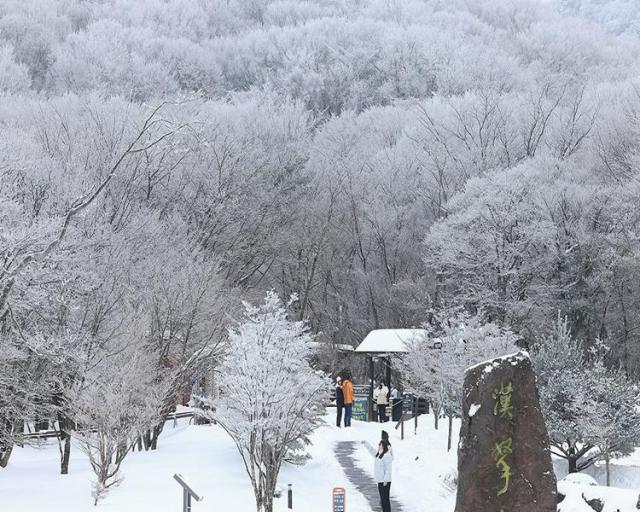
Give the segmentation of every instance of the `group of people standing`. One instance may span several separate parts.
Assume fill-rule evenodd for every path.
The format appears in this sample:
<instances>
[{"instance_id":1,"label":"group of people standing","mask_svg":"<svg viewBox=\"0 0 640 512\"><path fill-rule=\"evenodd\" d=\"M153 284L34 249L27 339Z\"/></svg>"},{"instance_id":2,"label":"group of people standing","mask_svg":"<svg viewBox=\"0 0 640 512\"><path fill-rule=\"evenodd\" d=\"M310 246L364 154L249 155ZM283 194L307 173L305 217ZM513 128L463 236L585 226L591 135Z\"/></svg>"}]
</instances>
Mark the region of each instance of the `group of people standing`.
<instances>
[{"instance_id":1,"label":"group of people standing","mask_svg":"<svg viewBox=\"0 0 640 512\"><path fill-rule=\"evenodd\" d=\"M344 413L344 427L351 427L351 422L354 398L354 390L350 372L344 371L336 377L336 425L340 428ZM384 382L380 382L373 392L373 397L377 406L377 412L378 422L386 422L390 419L387 415L387 409L390 399L394 399L399 397L398 389L394 388L390 391Z\"/></svg>"},{"instance_id":2,"label":"group of people standing","mask_svg":"<svg viewBox=\"0 0 640 512\"><path fill-rule=\"evenodd\" d=\"M390 495L393 455L388 433L383 430L377 449L373 449L369 444L363 441L364 444L374 457L374 475L379 491L382 512L391 512ZM336 425L340 428L344 416L344 427L351 427L352 410L354 399L354 390L350 372L346 370L336 377ZM398 392L394 387L390 393L388 387L381 382L373 393L378 409L378 419L381 423L387 421L386 408L390 398L397 398Z\"/></svg>"},{"instance_id":3,"label":"group of people standing","mask_svg":"<svg viewBox=\"0 0 640 512\"><path fill-rule=\"evenodd\" d=\"M341 427L343 413L344 411L344 427L351 427L351 423L354 395L354 391L350 373L345 371L343 374L336 377L336 423L338 427Z\"/></svg>"}]
</instances>

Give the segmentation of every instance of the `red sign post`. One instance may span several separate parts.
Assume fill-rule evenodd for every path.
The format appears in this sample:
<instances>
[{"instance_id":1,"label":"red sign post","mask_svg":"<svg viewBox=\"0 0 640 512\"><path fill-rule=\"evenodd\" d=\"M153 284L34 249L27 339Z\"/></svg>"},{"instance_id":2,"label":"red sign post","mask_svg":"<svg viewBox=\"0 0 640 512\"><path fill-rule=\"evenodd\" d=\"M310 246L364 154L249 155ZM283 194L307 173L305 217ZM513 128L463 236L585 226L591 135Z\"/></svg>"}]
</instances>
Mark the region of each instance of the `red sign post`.
<instances>
[{"instance_id":1,"label":"red sign post","mask_svg":"<svg viewBox=\"0 0 640 512\"><path fill-rule=\"evenodd\" d=\"M333 512L346 512L346 492L344 488L338 487L334 487L332 493Z\"/></svg>"}]
</instances>

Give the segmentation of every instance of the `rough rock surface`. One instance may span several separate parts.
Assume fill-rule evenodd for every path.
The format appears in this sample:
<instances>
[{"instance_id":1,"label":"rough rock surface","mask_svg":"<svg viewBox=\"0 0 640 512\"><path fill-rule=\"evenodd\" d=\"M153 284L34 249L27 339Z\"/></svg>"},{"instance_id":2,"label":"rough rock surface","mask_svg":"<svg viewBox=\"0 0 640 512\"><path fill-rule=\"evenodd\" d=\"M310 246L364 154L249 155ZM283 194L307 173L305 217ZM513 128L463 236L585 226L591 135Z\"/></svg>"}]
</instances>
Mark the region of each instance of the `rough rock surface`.
<instances>
[{"instance_id":1,"label":"rough rock surface","mask_svg":"<svg viewBox=\"0 0 640 512\"><path fill-rule=\"evenodd\" d=\"M604 508L604 503L602 500L595 498L597 499L592 499L590 500L586 498L584 494L581 495L583 499L593 510L597 512L601 512Z\"/></svg>"},{"instance_id":2,"label":"rough rock surface","mask_svg":"<svg viewBox=\"0 0 640 512\"><path fill-rule=\"evenodd\" d=\"M555 512L557 505L556 481L552 466L548 436L541 412L534 374L529 356L523 352L480 364L468 369L465 375L463 405L463 417L458 454L458 486L456 512Z\"/></svg>"}]
</instances>

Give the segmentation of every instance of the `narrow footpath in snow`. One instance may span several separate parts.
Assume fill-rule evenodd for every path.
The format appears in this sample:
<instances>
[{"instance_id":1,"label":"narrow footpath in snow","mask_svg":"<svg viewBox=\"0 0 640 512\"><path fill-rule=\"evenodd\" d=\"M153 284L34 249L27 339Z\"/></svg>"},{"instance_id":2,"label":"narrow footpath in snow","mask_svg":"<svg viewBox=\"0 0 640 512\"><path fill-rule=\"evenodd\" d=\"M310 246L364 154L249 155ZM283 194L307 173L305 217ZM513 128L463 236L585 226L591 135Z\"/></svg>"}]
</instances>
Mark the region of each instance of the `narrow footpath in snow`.
<instances>
[{"instance_id":1,"label":"narrow footpath in snow","mask_svg":"<svg viewBox=\"0 0 640 512\"><path fill-rule=\"evenodd\" d=\"M353 441L342 441L336 443L334 450L335 456L349 481L366 499L372 508L372 510L379 510L380 506L380 499L378 493L376 492L377 486L376 482L362 469L355 464L354 455L356 448L356 443ZM404 512L403 506L391 495L391 504L393 512Z\"/></svg>"}]
</instances>

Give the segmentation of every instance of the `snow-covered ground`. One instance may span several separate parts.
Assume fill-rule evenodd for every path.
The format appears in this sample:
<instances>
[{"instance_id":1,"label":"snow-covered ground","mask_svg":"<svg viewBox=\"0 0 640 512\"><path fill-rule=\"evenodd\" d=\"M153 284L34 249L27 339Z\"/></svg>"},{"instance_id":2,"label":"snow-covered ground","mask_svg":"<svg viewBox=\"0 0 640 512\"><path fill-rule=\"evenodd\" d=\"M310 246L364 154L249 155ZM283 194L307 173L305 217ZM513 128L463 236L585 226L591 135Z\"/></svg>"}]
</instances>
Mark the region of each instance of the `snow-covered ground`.
<instances>
[{"instance_id":1,"label":"snow-covered ground","mask_svg":"<svg viewBox=\"0 0 640 512\"><path fill-rule=\"evenodd\" d=\"M92 477L86 457L75 446L72 455L69 476L58 475L58 448L55 442L48 442L42 449L16 448L8 467L0 472L0 491L2 512L82 512L97 511L110 512L175 512L181 510L181 489L173 479L174 473L180 473L196 492L204 496L203 502L193 504L193 512L218 510L227 511L255 511L253 493L234 444L224 431L216 426L195 426L182 421L176 429L168 423L159 442L158 450L153 452L136 452L129 455L123 465L124 480L94 509L90 493L90 481ZM345 478L331 450L332 440L341 433L326 426L316 433L310 451L313 459L303 467L286 466L281 473L280 486L286 489L288 482L293 484L295 509L310 512L330 510L331 490L334 486L344 486ZM349 493L350 510L357 512L369 511L363 496ZM275 505L275 511L286 511L286 493Z\"/></svg>"},{"instance_id":2,"label":"snow-covered ground","mask_svg":"<svg viewBox=\"0 0 640 512\"><path fill-rule=\"evenodd\" d=\"M94 509L90 493L90 471L87 459L74 446L69 476L58 475L58 449L55 441L46 443L42 448L16 448L8 468L0 471L0 494L3 512L87 512L92 511L115 512L176 512L181 510L181 490L172 477L174 473L181 473L194 489L204 495L204 501L193 505L193 512L219 510L250 511L255 509L251 489L235 447L226 434L218 426L192 426L183 421L175 428L168 423L157 451L130 454L123 465L124 481ZM403 504L407 512L453 512L455 500L455 476L458 421L454 425L453 449L446 452L447 422L442 420L439 430L435 431L432 416L421 416L416 436L411 421L406 424L404 441L400 441L400 432L389 422L384 427L390 434L395 459L392 492ZM337 441L367 441L375 446L380 435L381 425L355 422L351 429L338 429L332 425L334 419L328 414L327 425L315 432L310 452L312 459L303 467L285 466L281 472L280 487L286 490L287 484L294 484L294 511L325 512L331 509L331 491L333 487L346 487L349 512L371 512L368 503L348 482L333 454L333 447ZM569 495L560 510L564 512L591 512L581 499L581 494L608 497L605 511L636 512L635 500L639 491L614 489L560 483L561 490ZM625 478L640 478L640 453L622 461L614 469L614 478L618 469L624 469ZM371 456L362 445L356 452L357 464L372 473ZM287 511L285 493L275 504L276 512Z\"/></svg>"},{"instance_id":3,"label":"snow-covered ground","mask_svg":"<svg viewBox=\"0 0 640 512\"><path fill-rule=\"evenodd\" d=\"M194 426L182 421L176 429L167 424L156 452L130 453L123 465L124 480L96 508L105 512L131 512L136 511L177 512L181 505L181 490L172 477L174 473L181 473L194 489L205 497L204 501L193 505L193 512L217 510L251 511L255 509L251 489L235 447L223 430L216 426ZM87 459L76 447L72 453L69 476L58 475L58 448L54 440L39 448L16 448L8 467L0 472L0 495L2 499L2 511L17 512L41 512L46 505L46 512L95 512L90 495L91 474ZM446 453L446 423L435 435L431 418L421 417L417 437L413 435L413 422L407 424L405 441L400 442L400 432L393 429L392 422L384 426L390 434L396 460L394 468L393 494L408 505L407 512L427 510L427 503L431 504L430 510L452 510L453 498L452 487L443 485L445 477L452 478L455 465L455 450ZM381 425L355 422L351 429L338 429L332 425L334 417L327 415L327 426L321 428L313 435L313 445L308 449L313 458L303 467L285 466L281 473L279 486L284 489L291 483L294 490L294 510L309 512L325 512L331 509L331 492L334 487L346 487L349 512L371 512L363 496L350 485L334 456L333 447L337 441L366 440L375 446L380 436ZM357 453L367 470L372 470L371 456L362 447ZM276 512L286 511L286 494L275 503Z\"/></svg>"},{"instance_id":4,"label":"snow-covered ground","mask_svg":"<svg viewBox=\"0 0 640 512\"><path fill-rule=\"evenodd\" d=\"M558 507L558 512L593 512L593 508L587 505L584 498L591 500L595 498L600 499L604 506L601 512L637 512L638 494L638 490L623 489L611 487L604 487L600 486L594 487L579 485L567 485L560 481L559 486L559 491L568 493L566 498Z\"/></svg>"}]
</instances>

